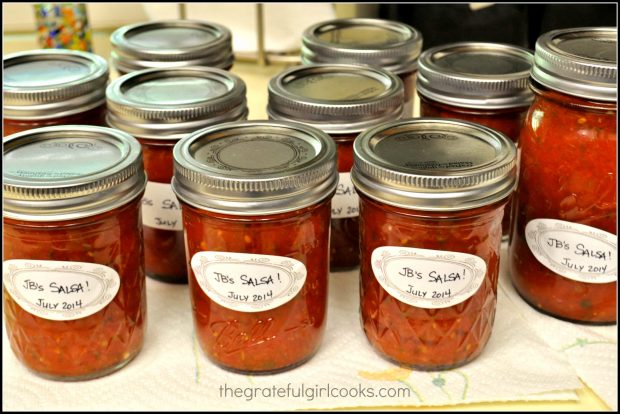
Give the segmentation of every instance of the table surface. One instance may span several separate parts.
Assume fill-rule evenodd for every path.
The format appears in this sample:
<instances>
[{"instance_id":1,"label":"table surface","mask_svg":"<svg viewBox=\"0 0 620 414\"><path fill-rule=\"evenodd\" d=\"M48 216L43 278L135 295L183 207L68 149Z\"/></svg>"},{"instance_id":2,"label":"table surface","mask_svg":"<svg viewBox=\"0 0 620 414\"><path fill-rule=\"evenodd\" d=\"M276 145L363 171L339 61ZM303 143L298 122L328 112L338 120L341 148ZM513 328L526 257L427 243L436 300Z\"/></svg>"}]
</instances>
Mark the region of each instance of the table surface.
<instances>
[{"instance_id":1,"label":"table surface","mask_svg":"<svg viewBox=\"0 0 620 414\"><path fill-rule=\"evenodd\" d=\"M606 404L584 384L583 388L577 391L578 401L551 402L518 402L496 403L480 403L434 407L433 410L486 411L496 410L501 411L576 411L609 410ZM242 62L236 62L231 71L243 79L247 86L248 95L249 119L266 119L267 91L268 80L284 69L284 65L274 65L260 66L256 63ZM37 48L36 35L33 31L31 34L3 34L3 50L5 54ZM99 54L109 59L110 48L108 40L109 33L96 31L93 35L93 45L95 53ZM424 408L416 407L386 407L379 409L392 410L419 410ZM117 76L113 72L112 77ZM378 408L373 406L373 410Z\"/></svg>"}]
</instances>

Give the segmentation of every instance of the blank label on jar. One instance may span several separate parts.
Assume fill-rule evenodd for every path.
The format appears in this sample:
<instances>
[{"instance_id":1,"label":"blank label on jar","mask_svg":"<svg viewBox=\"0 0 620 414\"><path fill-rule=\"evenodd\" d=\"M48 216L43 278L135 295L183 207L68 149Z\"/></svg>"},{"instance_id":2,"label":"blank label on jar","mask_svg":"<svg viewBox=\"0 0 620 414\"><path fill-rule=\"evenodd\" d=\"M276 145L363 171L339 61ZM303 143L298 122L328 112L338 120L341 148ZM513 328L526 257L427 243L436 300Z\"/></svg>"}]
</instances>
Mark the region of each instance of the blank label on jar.
<instances>
[{"instance_id":1,"label":"blank label on jar","mask_svg":"<svg viewBox=\"0 0 620 414\"><path fill-rule=\"evenodd\" d=\"M146 187L145 193L142 200L142 209L143 225L150 227L164 230L179 231L183 230L181 207L174 193L170 184L153 182L149 181Z\"/></svg>"},{"instance_id":2,"label":"blank label on jar","mask_svg":"<svg viewBox=\"0 0 620 414\"><path fill-rule=\"evenodd\" d=\"M116 295L120 286L120 277L114 269L103 265L80 262L35 260L8 260L3 263L3 283L10 296L26 311L41 318L58 321L65 321L83 318L98 312L110 303Z\"/></svg>"},{"instance_id":3,"label":"blank label on jar","mask_svg":"<svg viewBox=\"0 0 620 414\"><path fill-rule=\"evenodd\" d=\"M350 172L339 173L339 181L337 189L332 201L332 213L331 218L336 219L356 217L359 216L359 197L356 192L350 177Z\"/></svg>"},{"instance_id":4,"label":"blank label on jar","mask_svg":"<svg viewBox=\"0 0 620 414\"><path fill-rule=\"evenodd\" d=\"M531 251L538 261L552 271L559 275L575 281L590 283L608 283L617 281L617 236L608 232L592 227L576 223L552 219L536 219L529 222L526 226L525 234L527 243Z\"/></svg>"},{"instance_id":5,"label":"blank label on jar","mask_svg":"<svg viewBox=\"0 0 620 414\"><path fill-rule=\"evenodd\" d=\"M285 257L253 254L205 251L196 253L192 258L191 265L199 285L207 296L221 306L234 310L244 312L258 312L273 309L286 303L295 297L300 291L305 283L307 272L305 265L300 261Z\"/></svg>"},{"instance_id":6,"label":"blank label on jar","mask_svg":"<svg viewBox=\"0 0 620 414\"><path fill-rule=\"evenodd\" d=\"M475 294L483 283L487 269L485 261L480 257L464 253L392 246L383 246L374 250L371 257L371 261L374 274L381 286L392 296L405 303L416 307L433 309L453 306L466 300Z\"/></svg>"}]
</instances>

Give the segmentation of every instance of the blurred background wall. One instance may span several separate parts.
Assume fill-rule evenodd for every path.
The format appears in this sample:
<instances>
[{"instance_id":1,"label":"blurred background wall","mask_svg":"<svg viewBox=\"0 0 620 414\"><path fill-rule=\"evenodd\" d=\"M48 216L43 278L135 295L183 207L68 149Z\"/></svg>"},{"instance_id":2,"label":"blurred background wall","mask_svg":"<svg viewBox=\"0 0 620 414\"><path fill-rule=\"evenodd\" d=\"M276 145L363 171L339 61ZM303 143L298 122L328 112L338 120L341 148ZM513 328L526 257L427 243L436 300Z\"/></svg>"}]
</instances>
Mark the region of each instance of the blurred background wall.
<instances>
[{"instance_id":1,"label":"blurred background wall","mask_svg":"<svg viewBox=\"0 0 620 414\"><path fill-rule=\"evenodd\" d=\"M376 17L404 22L418 29L424 36L424 49L444 43L460 41L490 41L514 44L533 49L538 35L553 29L589 26L617 26L617 3L606 2L602 3L452 3L448 4L428 3L265 3L263 7L265 34L265 48L268 52L294 54L298 52L301 42L300 38L302 31L312 23L333 18L362 17ZM242 59L245 52L251 60L257 49L256 3L183 3L187 18L205 20L223 24L233 30L234 49ZM180 18L180 3L148 3L87 3L89 21L95 35L106 36L119 26L151 20ZM34 3L3 3L3 42L7 41L7 35L13 40L35 35Z\"/></svg>"},{"instance_id":2,"label":"blurred background wall","mask_svg":"<svg viewBox=\"0 0 620 414\"><path fill-rule=\"evenodd\" d=\"M438 4L388 4L382 3L376 7L376 15L381 18L396 20L409 24L422 32L424 39L424 49L442 44L464 40L473 41L489 41L513 44L533 49L537 38L542 34L551 30L563 28L594 26L617 26L617 3L578 3L554 4L534 3L529 4L485 3Z\"/></svg>"}]
</instances>

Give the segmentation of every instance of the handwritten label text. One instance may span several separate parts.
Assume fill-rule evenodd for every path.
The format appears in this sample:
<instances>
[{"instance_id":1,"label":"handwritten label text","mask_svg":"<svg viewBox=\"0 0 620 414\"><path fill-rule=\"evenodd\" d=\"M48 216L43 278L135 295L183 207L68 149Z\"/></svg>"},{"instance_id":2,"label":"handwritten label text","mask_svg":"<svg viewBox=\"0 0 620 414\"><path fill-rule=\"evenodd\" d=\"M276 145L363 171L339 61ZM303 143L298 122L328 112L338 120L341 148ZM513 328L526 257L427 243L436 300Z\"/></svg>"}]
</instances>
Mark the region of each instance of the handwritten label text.
<instances>
[{"instance_id":1,"label":"handwritten label text","mask_svg":"<svg viewBox=\"0 0 620 414\"><path fill-rule=\"evenodd\" d=\"M332 219L349 218L359 216L359 198L350 177L350 173L339 173L339 182L334 196L332 200Z\"/></svg>"},{"instance_id":2,"label":"handwritten label text","mask_svg":"<svg viewBox=\"0 0 620 414\"><path fill-rule=\"evenodd\" d=\"M183 230L181 206L172 189L170 184L153 182L149 181L146 188L142 201L142 209L143 225L163 230L179 231Z\"/></svg>"},{"instance_id":3,"label":"handwritten label text","mask_svg":"<svg viewBox=\"0 0 620 414\"><path fill-rule=\"evenodd\" d=\"M305 283L306 269L302 262L285 257L239 253L219 252L198 252L192 259L191 263L199 284L207 296L220 305L236 310L248 312L256 312L271 309L282 305L295 297Z\"/></svg>"},{"instance_id":4,"label":"handwritten label text","mask_svg":"<svg viewBox=\"0 0 620 414\"><path fill-rule=\"evenodd\" d=\"M57 320L70 320L82 318L93 314L107 306L115 296L120 286L120 277L115 270L106 266L90 263L55 261L23 260L9 260L4 263L3 281L9 293L20 306L32 314L46 319Z\"/></svg>"},{"instance_id":5,"label":"handwritten label text","mask_svg":"<svg viewBox=\"0 0 620 414\"><path fill-rule=\"evenodd\" d=\"M375 276L384 289L393 296L402 301L413 306L425 308L442 308L455 305L466 300L477 292L486 275L486 263L479 257L463 253L389 246L383 246L374 250L372 256L372 265Z\"/></svg>"},{"instance_id":6,"label":"handwritten label text","mask_svg":"<svg viewBox=\"0 0 620 414\"><path fill-rule=\"evenodd\" d=\"M573 280L589 283L608 283L617 280L617 236L596 228L575 223L551 219L537 219L529 222L526 227L526 240L534 256L546 267L558 274Z\"/></svg>"}]
</instances>

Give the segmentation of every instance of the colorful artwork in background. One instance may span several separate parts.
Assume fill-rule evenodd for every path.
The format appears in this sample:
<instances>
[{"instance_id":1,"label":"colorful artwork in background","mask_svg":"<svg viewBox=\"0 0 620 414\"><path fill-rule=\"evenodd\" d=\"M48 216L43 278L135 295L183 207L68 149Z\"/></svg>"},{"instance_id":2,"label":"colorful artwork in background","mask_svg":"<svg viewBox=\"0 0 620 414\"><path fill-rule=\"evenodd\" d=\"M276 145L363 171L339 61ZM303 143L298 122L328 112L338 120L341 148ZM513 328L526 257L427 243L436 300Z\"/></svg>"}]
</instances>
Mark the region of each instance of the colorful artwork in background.
<instances>
[{"instance_id":1,"label":"colorful artwork in background","mask_svg":"<svg viewBox=\"0 0 620 414\"><path fill-rule=\"evenodd\" d=\"M75 3L40 3L34 5L39 45L43 48L53 48L77 50L92 52L91 31L88 21L85 4Z\"/></svg>"}]
</instances>

